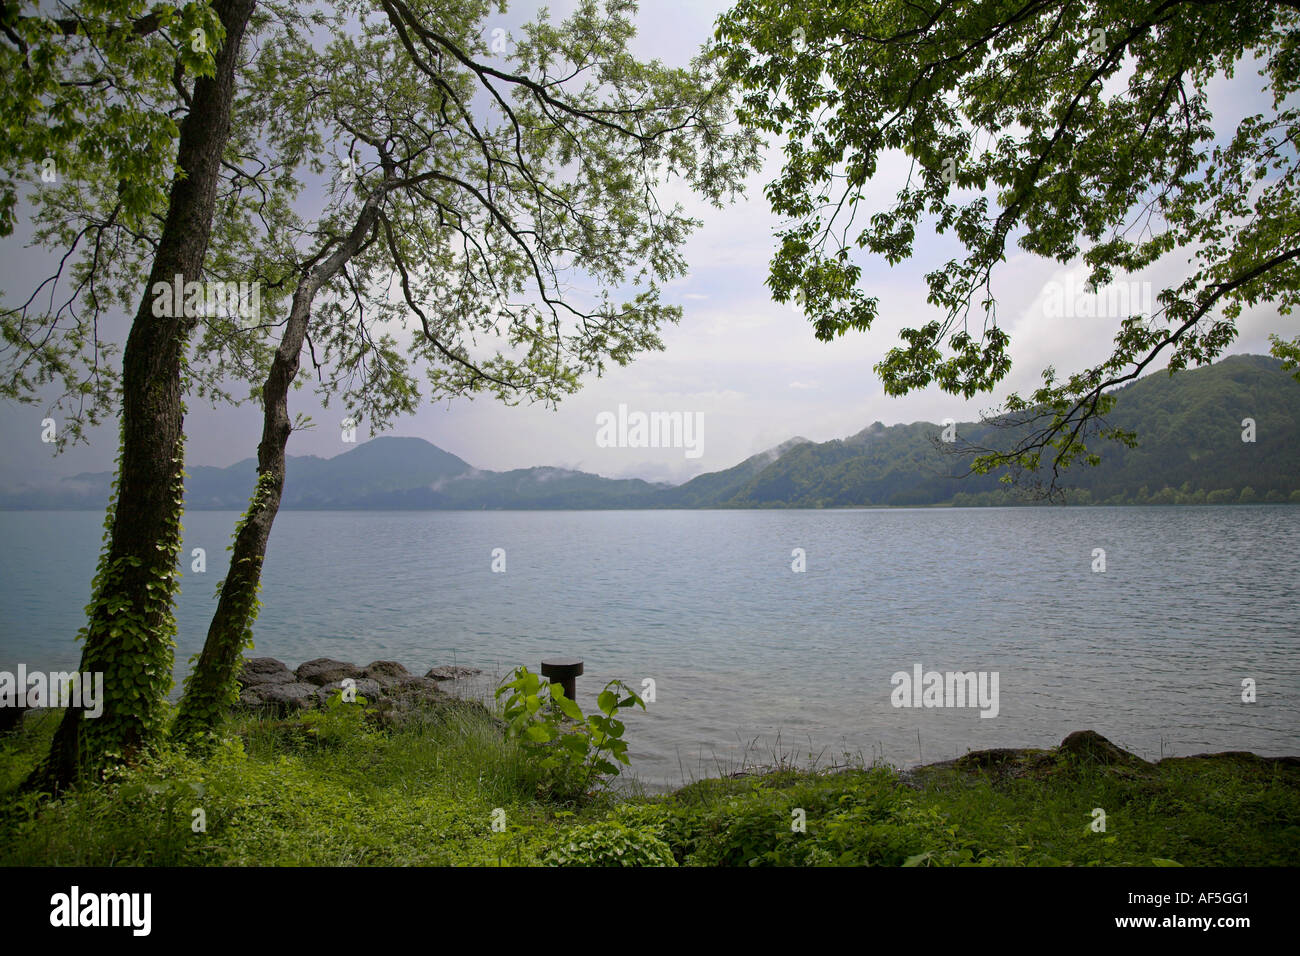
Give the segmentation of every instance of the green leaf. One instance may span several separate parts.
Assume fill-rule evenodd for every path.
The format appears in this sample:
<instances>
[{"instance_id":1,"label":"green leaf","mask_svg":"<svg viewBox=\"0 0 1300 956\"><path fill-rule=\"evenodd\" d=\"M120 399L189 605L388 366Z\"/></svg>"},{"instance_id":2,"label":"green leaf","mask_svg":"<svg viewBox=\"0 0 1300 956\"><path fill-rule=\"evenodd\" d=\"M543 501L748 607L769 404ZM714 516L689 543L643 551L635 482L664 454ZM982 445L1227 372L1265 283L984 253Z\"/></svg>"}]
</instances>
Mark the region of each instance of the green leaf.
<instances>
[{"instance_id":1,"label":"green leaf","mask_svg":"<svg viewBox=\"0 0 1300 956\"><path fill-rule=\"evenodd\" d=\"M528 740L541 743L547 742L551 740L553 735L550 729L545 724L530 724L524 731L524 735Z\"/></svg>"},{"instance_id":2,"label":"green leaf","mask_svg":"<svg viewBox=\"0 0 1300 956\"><path fill-rule=\"evenodd\" d=\"M552 686L551 691L552 698L565 716L578 721L582 721L585 717L577 704L565 696L556 688Z\"/></svg>"},{"instance_id":3,"label":"green leaf","mask_svg":"<svg viewBox=\"0 0 1300 956\"><path fill-rule=\"evenodd\" d=\"M581 756L585 756L588 752L590 748L590 743L587 737L581 734L566 734L560 738L559 744L568 751Z\"/></svg>"}]
</instances>

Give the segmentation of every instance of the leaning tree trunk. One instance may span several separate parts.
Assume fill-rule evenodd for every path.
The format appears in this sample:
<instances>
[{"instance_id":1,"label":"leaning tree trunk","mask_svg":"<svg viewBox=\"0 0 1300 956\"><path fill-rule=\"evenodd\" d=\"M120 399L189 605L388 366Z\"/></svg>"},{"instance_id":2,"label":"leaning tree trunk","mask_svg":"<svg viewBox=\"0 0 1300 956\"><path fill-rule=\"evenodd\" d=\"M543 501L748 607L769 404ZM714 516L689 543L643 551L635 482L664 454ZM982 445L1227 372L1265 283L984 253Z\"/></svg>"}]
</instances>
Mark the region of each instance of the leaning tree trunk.
<instances>
[{"instance_id":1,"label":"leaning tree trunk","mask_svg":"<svg viewBox=\"0 0 1300 956\"><path fill-rule=\"evenodd\" d=\"M169 205L144 296L134 319L123 355L121 446L115 504L110 506L105 547L93 587L80 670L104 675L103 713L95 720L83 720L80 708L67 708L48 755L29 783L57 792L87 770L113 760L128 759L162 732L170 689L175 627L172 611L180 533L183 480L183 414L181 369L190 327L181 302L172 301L168 309L155 309L155 284L198 280L209 241L222 156L229 136L238 52L256 0L216 0L213 5L227 34L215 56L215 76L196 78L189 112L181 122L177 158L179 171L170 188Z\"/></svg>"},{"instance_id":2,"label":"leaning tree trunk","mask_svg":"<svg viewBox=\"0 0 1300 956\"><path fill-rule=\"evenodd\" d=\"M309 324L314 296L364 245L378 218L385 184L368 197L350 234L328 258L302 276L292 298L289 316L262 390L264 413L263 433L258 449L258 481L248 509L237 528L228 573L221 586L218 603L200 656L187 682L172 736L191 744L202 739L204 732L214 730L234 699L238 667L243 649L251 643L252 626L257 612L262 566L271 529L280 505L285 480L286 446L292 430L287 396L299 369L301 352Z\"/></svg>"}]
</instances>

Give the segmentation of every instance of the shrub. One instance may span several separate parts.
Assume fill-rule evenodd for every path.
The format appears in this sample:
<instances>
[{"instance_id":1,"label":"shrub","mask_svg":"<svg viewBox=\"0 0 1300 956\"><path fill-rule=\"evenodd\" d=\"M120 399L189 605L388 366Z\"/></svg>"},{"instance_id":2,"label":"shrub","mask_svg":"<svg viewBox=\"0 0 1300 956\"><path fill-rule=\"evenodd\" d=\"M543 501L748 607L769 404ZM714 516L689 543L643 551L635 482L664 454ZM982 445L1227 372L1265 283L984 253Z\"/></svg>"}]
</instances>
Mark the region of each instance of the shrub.
<instances>
[{"instance_id":1,"label":"shrub","mask_svg":"<svg viewBox=\"0 0 1300 956\"><path fill-rule=\"evenodd\" d=\"M574 827L567 831L564 842L550 850L543 859L543 865L555 867L582 866L615 867L672 867L677 865L671 849L651 828L628 827L616 822L606 822L587 826Z\"/></svg>"},{"instance_id":2,"label":"shrub","mask_svg":"<svg viewBox=\"0 0 1300 956\"><path fill-rule=\"evenodd\" d=\"M580 801L590 797L593 783L602 788L621 771L618 764L630 765L627 742L622 739L625 726L617 717L619 712L638 705L645 710L644 700L620 680L610 681L596 699L600 713L584 716L577 704L565 696L562 689L540 678L525 667L519 667L496 691L496 698L509 694L503 709L507 739L517 739L542 773L539 789L546 795L565 801Z\"/></svg>"}]
</instances>

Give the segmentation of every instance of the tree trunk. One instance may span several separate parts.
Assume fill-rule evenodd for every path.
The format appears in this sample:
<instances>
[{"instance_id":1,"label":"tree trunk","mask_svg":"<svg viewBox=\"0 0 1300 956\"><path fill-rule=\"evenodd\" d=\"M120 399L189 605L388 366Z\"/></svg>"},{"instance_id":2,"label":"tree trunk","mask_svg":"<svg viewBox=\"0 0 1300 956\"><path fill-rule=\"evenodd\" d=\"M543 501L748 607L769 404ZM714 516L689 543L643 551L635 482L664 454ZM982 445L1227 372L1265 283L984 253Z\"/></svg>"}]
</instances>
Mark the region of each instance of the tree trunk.
<instances>
[{"instance_id":1,"label":"tree trunk","mask_svg":"<svg viewBox=\"0 0 1300 956\"><path fill-rule=\"evenodd\" d=\"M196 78L189 112L181 122L177 159L179 171L171 186L168 209L146 290L134 319L123 356L121 448L115 503L110 508L107 541L95 580L80 669L104 674L104 709L100 718L83 720L81 710L69 706L56 733L49 755L31 783L55 792L87 771L114 759L129 759L162 732L171 677L175 627L172 609L180 536L183 478L183 414L181 370L192 321L184 315L183 302L172 301L170 309L156 309L155 284L198 281L210 236L221 159L229 136L238 52L256 0L217 0L213 3L227 34L217 53L215 76Z\"/></svg>"},{"instance_id":2,"label":"tree trunk","mask_svg":"<svg viewBox=\"0 0 1300 956\"><path fill-rule=\"evenodd\" d=\"M288 393L299 370L301 351L309 325L314 295L366 244L366 238L376 224L383 195L388 187L386 183L368 197L351 232L334 252L300 279L291 302L290 313L262 390L264 413L263 433L258 449L258 483L247 510L237 529L230 564L199 660L188 679L172 735L190 743L215 728L234 699L238 667L243 649L251 644L252 625L257 613L262 565L273 522L279 510L285 480L286 446L292 429L288 408Z\"/></svg>"}]
</instances>

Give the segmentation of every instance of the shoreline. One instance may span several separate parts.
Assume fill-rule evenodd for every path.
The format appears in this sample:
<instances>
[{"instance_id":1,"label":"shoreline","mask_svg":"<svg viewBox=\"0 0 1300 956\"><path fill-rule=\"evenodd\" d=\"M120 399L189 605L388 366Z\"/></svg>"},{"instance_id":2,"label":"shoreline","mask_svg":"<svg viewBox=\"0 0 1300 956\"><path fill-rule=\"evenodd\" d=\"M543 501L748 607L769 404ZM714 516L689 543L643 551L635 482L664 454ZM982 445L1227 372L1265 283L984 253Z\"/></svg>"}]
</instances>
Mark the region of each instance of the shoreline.
<instances>
[{"instance_id":1,"label":"shoreline","mask_svg":"<svg viewBox=\"0 0 1300 956\"><path fill-rule=\"evenodd\" d=\"M1091 731L1072 732L1057 747L984 750L917 767L753 768L731 776L704 776L656 795L620 786L621 778L591 781L578 791L556 791L537 754L503 733L502 721L481 704L436 691L390 721L377 704L361 707L295 707L281 716L247 709L232 716L214 753L200 756L167 744L107 780L89 783L34 812L18 785L48 750L58 715L42 712L0 738L0 865L19 866L258 866L1138 866L1300 866L1300 757L1267 757L1233 751L1146 762ZM297 668L322 680L335 662L317 658ZM427 686L409 673L389 680ZM195 810L203 810L203 829L194 829ZM276 661L255 666L280 674Z\"/></svg>"}]
</instances>

